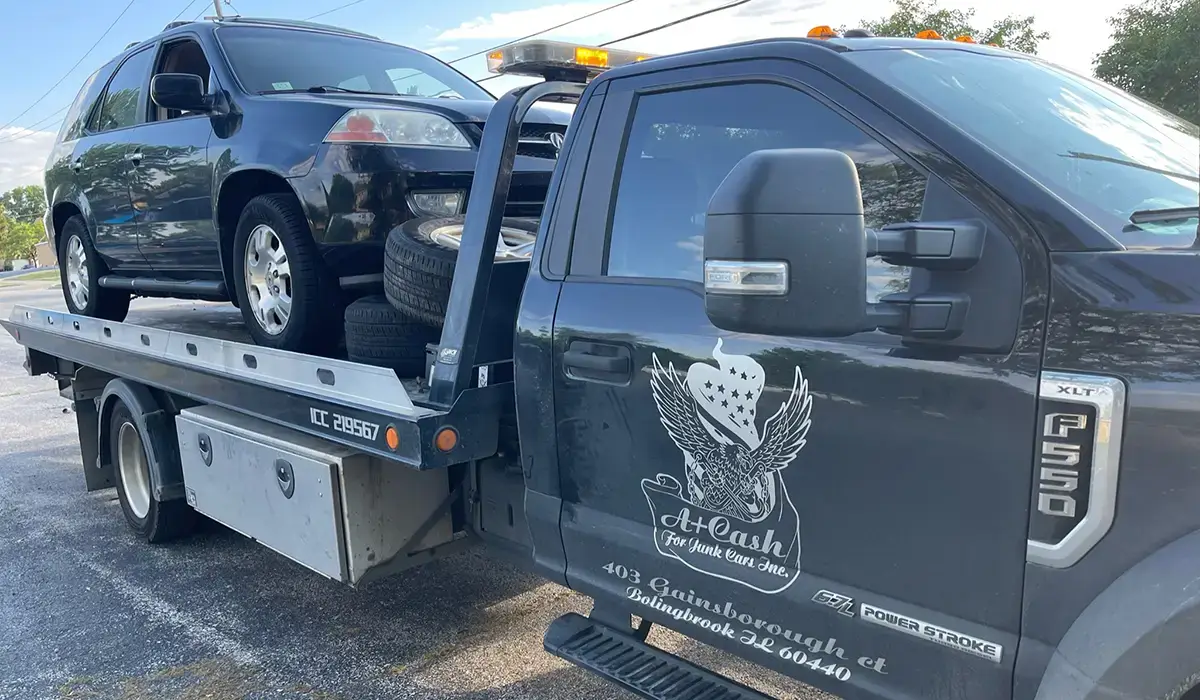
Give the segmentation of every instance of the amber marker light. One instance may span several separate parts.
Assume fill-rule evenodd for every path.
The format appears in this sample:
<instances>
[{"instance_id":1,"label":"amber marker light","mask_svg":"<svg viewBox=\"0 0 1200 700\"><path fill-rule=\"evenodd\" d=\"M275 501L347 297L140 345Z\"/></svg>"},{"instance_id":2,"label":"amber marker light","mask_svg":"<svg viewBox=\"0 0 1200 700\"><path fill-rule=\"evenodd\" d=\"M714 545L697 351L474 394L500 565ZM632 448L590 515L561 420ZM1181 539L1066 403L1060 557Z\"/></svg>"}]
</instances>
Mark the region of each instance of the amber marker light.
<instances>
[{"instance_id":1,"label":"amber marker light","mask_svg":"<svg viewBox=\"0 0 1200 700\"><path fill-rule=\"evenodd\" d=\"M458 445L458 437L457 432L452 428L446 427L439 430L435 436L434 443L438 450L445 452L450 452Z\"/></svg>"}]
</instances>

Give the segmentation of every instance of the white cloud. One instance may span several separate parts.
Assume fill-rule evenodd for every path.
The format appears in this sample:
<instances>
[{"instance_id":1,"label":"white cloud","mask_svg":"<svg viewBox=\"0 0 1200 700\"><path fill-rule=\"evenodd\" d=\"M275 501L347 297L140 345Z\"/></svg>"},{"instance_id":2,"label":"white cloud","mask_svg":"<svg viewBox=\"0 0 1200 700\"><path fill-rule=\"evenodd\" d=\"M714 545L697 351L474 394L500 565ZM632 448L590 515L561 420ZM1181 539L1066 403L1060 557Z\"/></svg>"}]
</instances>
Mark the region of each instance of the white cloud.
<instances>
[{"instance_id":1,"label":"white cloud","mask_svg":"<svg viewBox=\"0 0 1200 700\"><path fill-rule=\"evenodd\" d=\"M835 3L831 0L755 0L745 5L719 12L625 42L618 46L653 53L670 53L753 39L784 36L804 36L811 27L822 24L855 26L865 18L885 17L894 7L892 0L859 0L854 3ZM1091 59L1110 42L1110 29L1106 21L1126 4L1127 0L1091 0L1085 13L1073 2L1054 3L1043 0L1007 0L1003 5L975 0L941 0L940 6L949 9L977 9L976 22L981 26L1007 15L1034 15L1037 29L1050 32L1051 38L1038 51L1043 58L1080 72L1091 74ZM703 4L692 0L647 0L626 5L546 34L545 38L574 40L597 43L627 35L723 4L728 0L707 0ZM562 2L531 9L496 13L472 19L439 34L437 41L505 41L573 19L612 4L607 2Z\"/></svg>"},{"instance_id":2,"label":"white cloud","mask_svg":"<svg viewBox=\"0 0 1200 700\"><path fill-rule=\"evenodd\" d=\"M422 49L424 52L444 59L450 54L457 53L459 49L457 46L451 45L440 45Z\"/></svg>"},{"instance_id":3,"label":"white cloud","mask_svg":"<svg viewBox=\"0 0 1200 700\"><path fill-rule=\"evenodd\" d=\"M22 128L11 127L0 130L0 194L15 187L33 184L42 184L42 174L46 161L55 139L57 133L48 131L32 131Z\"/></svg>"}]
</instances>

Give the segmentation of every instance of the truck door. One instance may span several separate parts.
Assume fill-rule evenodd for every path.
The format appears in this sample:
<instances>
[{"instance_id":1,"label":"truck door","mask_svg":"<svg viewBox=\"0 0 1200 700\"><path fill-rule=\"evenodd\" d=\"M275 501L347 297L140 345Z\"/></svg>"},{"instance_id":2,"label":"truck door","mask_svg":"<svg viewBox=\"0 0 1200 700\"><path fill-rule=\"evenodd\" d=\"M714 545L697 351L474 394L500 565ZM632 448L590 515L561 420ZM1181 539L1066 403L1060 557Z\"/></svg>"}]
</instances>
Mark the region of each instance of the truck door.
<instances>
[{"instance_id":1,"label":"truck door","mask_svg":"<svg viewBox=\"0 0 1200 700\"><path fill-rule=\"evenodd\" d=\"M657 71L613 80L608 87L583 180L571 256L554 319L554 389L566 580L602 605L640 616L846 697L1009 697L1019 628L1039 359L1047 277L1043 252L1003 204L972 176L870 101L823 73L783 59ZM872 332L832 341L719 332L706 318L702 281L704 214L711 195L738 160L754 150L795 147L836 148L857 163L869 228L904 222L969 218L986 223L985 259L972 270L949 277L871 261L868 297L948 285L988 293L972 296L974 320L987 330L938 345Z\"/></svg>"}]
</instances>

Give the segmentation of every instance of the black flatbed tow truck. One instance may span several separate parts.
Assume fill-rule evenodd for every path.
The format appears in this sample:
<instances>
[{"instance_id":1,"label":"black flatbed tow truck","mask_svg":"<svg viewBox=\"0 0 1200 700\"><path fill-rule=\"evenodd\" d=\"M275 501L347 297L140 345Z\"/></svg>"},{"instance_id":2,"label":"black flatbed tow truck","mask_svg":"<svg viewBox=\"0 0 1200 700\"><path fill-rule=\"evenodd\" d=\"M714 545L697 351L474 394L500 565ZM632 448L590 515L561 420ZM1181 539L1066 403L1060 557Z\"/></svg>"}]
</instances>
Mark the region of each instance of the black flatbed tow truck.
<instances>
[{"instance_id":1,"label":"black flatbed tow truck","mask_svg":"<svg viewBox=\"0 0 1200 700\"><path fill-rule=\"evenodd\" d=\"M503 96L487 121L444 327L425 377L398 377L389 369L18 306L4 326L26 349L31 374L52 374L75 407L87 489L116 487L128 522L150 542L182 535L198 510L326 576L355 585L480 541L519 555L543 576L594 598L591 616L565 615L547 630L544 648L647 698L761 698L757 692L645 644L650 625L660 624L847 698L1195 699L1200 696L1200 470L1196 469L1200 372L1200 291L1196 250L1198 127L1113 89L1018 53L957 41L839 37L758 41L645 60L633 54L537 41L511 46L492 57L499 71L547 78ZM522 119L535 101L579 100L548 194L531 262L493 260ZM519 440L504 440L500 426L515 419Z\"/></svg>"}]
</instances>

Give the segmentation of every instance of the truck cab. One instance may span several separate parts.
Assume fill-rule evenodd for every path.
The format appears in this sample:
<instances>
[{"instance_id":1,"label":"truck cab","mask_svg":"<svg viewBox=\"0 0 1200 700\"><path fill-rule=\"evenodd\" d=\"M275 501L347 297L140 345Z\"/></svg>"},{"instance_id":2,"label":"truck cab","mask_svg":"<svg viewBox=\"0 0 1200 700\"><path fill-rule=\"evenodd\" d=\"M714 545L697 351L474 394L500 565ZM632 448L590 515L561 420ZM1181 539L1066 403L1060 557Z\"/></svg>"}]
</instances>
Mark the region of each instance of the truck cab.
<instances>
[{"instance_id":1,"label":"truck cab","mask_svg":"<svg viewBox=\"0 0 1200 700\"><path fill-rule=\"evenodd\" d=\"M847 698L1175 698L1196 679L1200 513L1187 505L1200 495L1200 477L1192 467L1197 319L1197 127L1116 90L1017 52L960 42L873 38L762 41L634 62L594 77L576 108L522 298L515 349L516 388L529 528L539 572L595 598L599 616L627 632L628 614L668 627ZM613 676L601 661L576 653L572 659Z\"/></svg>"}]
</instances>

